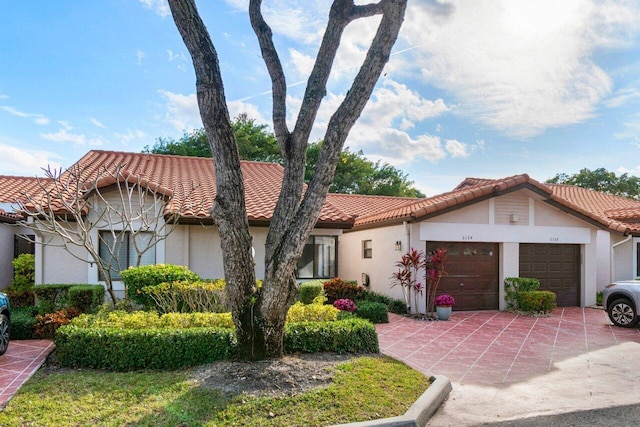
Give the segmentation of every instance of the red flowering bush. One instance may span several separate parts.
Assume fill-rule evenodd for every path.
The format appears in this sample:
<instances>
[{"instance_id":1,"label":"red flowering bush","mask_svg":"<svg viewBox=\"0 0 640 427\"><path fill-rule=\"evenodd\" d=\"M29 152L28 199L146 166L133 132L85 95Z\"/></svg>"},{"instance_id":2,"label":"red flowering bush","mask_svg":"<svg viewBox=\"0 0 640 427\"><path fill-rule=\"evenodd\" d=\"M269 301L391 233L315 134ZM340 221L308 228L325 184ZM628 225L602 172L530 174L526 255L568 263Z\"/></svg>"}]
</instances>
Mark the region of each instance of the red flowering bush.
<instances>
[{"instance_id":1,"label":"red flowering bush","mask_svg":"<svg viewBox=\"0 0 640 427\"><path fill-rule=\"evenodd\" d=\"M339 299L335 301L334 300L333 306L339 310L349 312L354 312L358 309L357 308L355 304L352 300L348 299Z\"/></svg>"},{"instance_id":2,"label":"red flowering bush","mask_svg":"<svg viewBox=\"0 0 640 427\"><path fill-rule=\"evenodd\" d=\"M436 297L434 302L436 306L451 306L455 304L455 300L453 296L446 294L441 294Z\"/></svg>"}]
</instances>

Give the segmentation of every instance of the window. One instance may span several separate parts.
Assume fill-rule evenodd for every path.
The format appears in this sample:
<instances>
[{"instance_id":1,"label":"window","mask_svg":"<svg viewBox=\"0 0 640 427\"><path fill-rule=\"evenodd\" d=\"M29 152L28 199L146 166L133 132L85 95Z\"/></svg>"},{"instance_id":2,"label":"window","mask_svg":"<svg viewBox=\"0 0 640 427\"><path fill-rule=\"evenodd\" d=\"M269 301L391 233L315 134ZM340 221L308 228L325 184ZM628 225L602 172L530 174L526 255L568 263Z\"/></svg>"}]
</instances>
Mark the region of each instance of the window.
<instances>
[{"instance_id":1,"label":"window","mask_svg":"<svg viewBox=\"0 0 640 427\"><path fill-rule=\"evenodd\" d=\"M336 267L337 237L331 236L310 236L304 248L302 256L298 262L296 277L305 279L322 278L331 278L336 276Z\"/></svg>"},{"instance_id":2,"label":"window","mask_svg":"<svg viewBox=\"0 0 640 427\"><path fill-rule=\"evenodd\" d=\"M362 250L363 258L372 258L372 240L366 240L362 241Z\"/></svg>"},{"instance_id":3,"label":"window","mask_svg":"<svg viewBox=\"0 0 640 427\"><path fill-rule=\"evenodd\" d=\"M152 242L153 234L149 232L142 232L135 234L135 240L130 232L116 232L115 235L110 231L99 231L99 254L105 268L109 270L112 280L121 280L119 272L137 264L137 259L139 251L144 250ZM148 265L155 264L156 260L156 253L155 246L151 246L147 251L142 254L139 265ZM100 273L100 281L105 279Z\"/></svg>"},{"instance_id":4,"label":"window","mask_svg":"<svg viewBox=\"0 0 640 427\"><path fill-rule=\"evenodd\" d=\"M16 258L22 254L35 254L35 235L14 235L14 258Z\"/></svg>"}]
</instances>

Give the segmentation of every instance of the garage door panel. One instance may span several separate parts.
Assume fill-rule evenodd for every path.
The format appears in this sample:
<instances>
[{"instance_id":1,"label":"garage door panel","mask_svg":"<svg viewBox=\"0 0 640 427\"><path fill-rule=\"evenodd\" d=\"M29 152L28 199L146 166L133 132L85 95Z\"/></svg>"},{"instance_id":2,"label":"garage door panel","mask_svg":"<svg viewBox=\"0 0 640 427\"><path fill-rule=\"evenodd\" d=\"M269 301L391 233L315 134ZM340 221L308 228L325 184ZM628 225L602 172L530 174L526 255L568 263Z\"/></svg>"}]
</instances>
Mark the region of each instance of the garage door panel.
<instances>
[{"instance_id":1,"label":"garage door panel","mask_svg":"<svg viewBox=\"0 0 640 427\"><path fill-rule=\"evenodd\" d=\"M520 244L520 263L519 267L520 277L532 277L540 280L540 289L552 291L556 294L558 306L579 306L580 290L580 245L554 244Z\"/></svg>"},{"instance_id":2,"label":"garage door panel","mask_svg":"<svg viewBox=\"0 0 640 427\"><path fill-rule=\"evenodd\" d=\"M452 295L456 300L455 310L474 310L497 309L498 305L499 290L498 275L499 270L498 243L438 242L427 242L427 252L442 247L447 248L447 254L446 275L442 277L437 294L447 293Z\"/></svg>"}]
</instances>

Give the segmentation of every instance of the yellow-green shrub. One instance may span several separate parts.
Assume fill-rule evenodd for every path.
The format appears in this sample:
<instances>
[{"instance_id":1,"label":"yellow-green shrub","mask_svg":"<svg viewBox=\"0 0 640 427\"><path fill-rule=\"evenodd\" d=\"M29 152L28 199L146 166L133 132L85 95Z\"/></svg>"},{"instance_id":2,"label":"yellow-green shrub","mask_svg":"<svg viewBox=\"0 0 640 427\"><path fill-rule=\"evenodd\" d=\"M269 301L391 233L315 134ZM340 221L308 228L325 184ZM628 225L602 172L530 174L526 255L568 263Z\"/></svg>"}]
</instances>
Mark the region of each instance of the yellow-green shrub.
<instances>
[{"instance_id":1,"label":"yellow-green shrub","mask_svg":"<svg viewBox=\"0 0 640 427\"><path fill-rule=\"evenodd\" d=\"M175 329L205 327L215 327L234 328L230 313L171 313L160 315L155 312L150 312L140 311L129 313L122 311L112 311L110 312L103 312L96 315L90 315L84 314L72 320L72 325L81 328L105 328L138 329L170 328Z\"/></svg>"},{"instance_id":2,"label":"yellow-green shrub","mask_svg":"<svg viewBox=\"0 0 640 427\"><path fill-rule=\"evenodd\" d=\"M163 313L180 312L186 313L197 312L225 312L229 310L225 307L226 296L225 291L226 284L223 278L213 281L179 281L167 282L151 286L142 287L142 293L152 298L155 303L158 310Z\"/></svg>"},{"instance_id":3,"label":"yellow-green shrub","mask_svg":"<svg viewBox=\"0 0 640 427\"><path fill-rule=\"evenodd\" d=\"M331 305L325 305L326 298L323 294L314 299L312 304L303 304L302 302L298 302L291 306L287 314L287 323L308 322L320 322L333 321L337 320L339 310Z\"/></svg>"}]
</instances>

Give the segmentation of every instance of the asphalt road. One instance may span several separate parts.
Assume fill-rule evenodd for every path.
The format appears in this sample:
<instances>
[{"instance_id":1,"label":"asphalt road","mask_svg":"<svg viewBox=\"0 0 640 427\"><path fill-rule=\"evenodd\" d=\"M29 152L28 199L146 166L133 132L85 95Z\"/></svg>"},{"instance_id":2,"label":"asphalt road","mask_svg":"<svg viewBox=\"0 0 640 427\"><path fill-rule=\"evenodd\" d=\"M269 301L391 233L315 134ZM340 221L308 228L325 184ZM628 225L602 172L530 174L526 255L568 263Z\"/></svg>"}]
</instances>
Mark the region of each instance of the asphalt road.
<instances>
[{"instance_id":1,"label":"asphalt road","mask_svg":"<svg viewBox=\"0 0 640 427\"><path fill-rule=\"evenodd\" d=\"M535 427L542 426L565 427L581 427L585 426L604 427L617 426L615 427L640 426L640 404L634 405L620 406L607 408L567 413L555 415L543 416L493 423L478 424L478 426L515 427Z\"/></svg>"}]
</instances>

